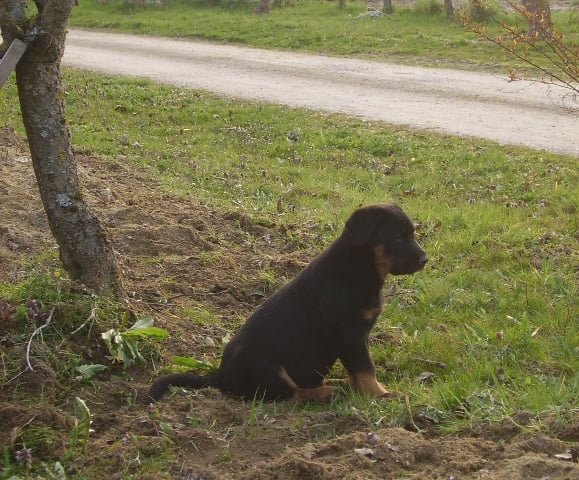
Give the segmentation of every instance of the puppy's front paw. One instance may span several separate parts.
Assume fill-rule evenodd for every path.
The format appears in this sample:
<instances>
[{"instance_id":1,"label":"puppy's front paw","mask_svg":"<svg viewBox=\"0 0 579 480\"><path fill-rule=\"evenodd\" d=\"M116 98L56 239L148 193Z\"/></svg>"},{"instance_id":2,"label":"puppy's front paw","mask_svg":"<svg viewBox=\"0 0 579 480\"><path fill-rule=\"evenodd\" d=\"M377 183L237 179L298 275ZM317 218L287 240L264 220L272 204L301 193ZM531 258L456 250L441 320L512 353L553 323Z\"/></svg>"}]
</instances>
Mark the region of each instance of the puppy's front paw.
<instances>
[{"instance_id":1,"label":"puppy's front paw","mask_svg":"<svg viewBox=\"0 0 579 480\"><path fill-rule=\"evenodd\" d=\"M404 399L408 396L402 392L396 391L389 391L387 390L378 398L386 400L402 400Z\"/></svg>"}]
</instances>

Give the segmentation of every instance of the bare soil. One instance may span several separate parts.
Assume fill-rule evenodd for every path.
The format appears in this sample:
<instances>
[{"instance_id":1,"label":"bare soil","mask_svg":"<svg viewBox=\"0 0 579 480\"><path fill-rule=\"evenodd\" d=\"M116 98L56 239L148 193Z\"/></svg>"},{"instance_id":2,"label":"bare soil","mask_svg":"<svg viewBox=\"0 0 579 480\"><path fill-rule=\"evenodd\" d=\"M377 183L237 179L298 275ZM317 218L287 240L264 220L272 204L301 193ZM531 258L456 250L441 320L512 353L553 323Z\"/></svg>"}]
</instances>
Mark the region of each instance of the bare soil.
<instances>
[{"instance_id":1,"label":"bare soil","mask_svg":"<svg viewBox=\"0 0 579 480\"><path fill-rule=\"evenodd\" d=\"M194 392L178 392L158 404L154 412L135 400L150 385L153 367L133 367L127 375L112 366L95 385L75 385L59 371L59 366L45 361L41 342L35 342L31 359L34 369L12 380L5 367L0 396L0 448L21 449L21 439L32 429L50 428L54 432L32 444L34 460L58 459L67 449L73 422L75 395L84 398L94 417L86 454L67 461L69 478L128 478L142 478L282 480L299 479L417 479L570 480L579 478L579 465L555 457L579 442L579 419L554 438L523 432L527 414L495 426L480 427L460 435L440 435L431 429L421 433L388 426L388 418L378 425L366 422L363 415L336 413L330 406L304 411L287 403L279 406L279 413L257 413L250 403L232 399L210 389ZM299 247L279 225L258 225L240 213L216 211L193 200L170 196L143 171L120 162L104 160L84 152L77 152L78 168L90 204L109 229L122 271L132 311L151 315L172 334L158 363L167 364L171 355L186 355L211 360L217 357L221 340L275 288L255 273L264 262L281 275L292 277L316 252L302 246L308 244L308 231L294 232L305 240ZM30 157L24 140L7 128L0 128L0 281L11 281L27 274L22 259L32 258L43 250L55 248L37 192ZM0 325L2 359L17 356L24 360L25 339L14 337L17 326L5 315ZM180 313L179 307L194 300L219 315L220 325L198 325ZM94 357L103 360L102 346L87 343L85 331L65 338L61 350L85 352L90 347ZM166 474L161 476L149 460L165 452ZM152 420L173 426L168 435L158 435Z\"/></svg>"}]
</instances>

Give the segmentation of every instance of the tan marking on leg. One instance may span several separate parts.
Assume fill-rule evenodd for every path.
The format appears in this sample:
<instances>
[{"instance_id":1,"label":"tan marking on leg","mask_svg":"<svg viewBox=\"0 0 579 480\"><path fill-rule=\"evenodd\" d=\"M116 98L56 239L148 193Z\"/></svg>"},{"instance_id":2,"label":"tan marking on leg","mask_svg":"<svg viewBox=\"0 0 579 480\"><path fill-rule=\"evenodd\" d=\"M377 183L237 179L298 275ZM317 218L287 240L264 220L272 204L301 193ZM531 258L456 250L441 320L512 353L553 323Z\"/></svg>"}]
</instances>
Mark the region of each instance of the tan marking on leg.
<instances>
[{"instance_id":1,"label":"tan marking on leg","mask_svg":"<svg viewBox=\"0 0 579 480\"><path fill-rule=\"evenodd\" d=\"M321 402L327 401L339 391L338 387L327 385L321 385L320 387L312 388L298 388L295 397L296 399L311 400Z\"/></svg>"},{"instance_id":2,"label":"tan marking on leg","mask_svg":"<svg viewBox=\"0 0 579 480\"><path fill-rule=\"evenodd\" d=\"M373 249L376 268L378 274L383 282L390 271L392 262L391 258L384 253L384 246L380 244L379 245L375 245Z\"/></svg>"},{"instance_id":3,"label":"tan marking on leg","mask_svg":"<svg viewBox=\"0 0 579 480\"><path fill-rule=\"evenodd\" d=\"M285 381L286 381L291 388L292 388L296 393L299 388L297 385L289 375L283 366L282 368L281 366L279 376Z\"/></svg>"},{"instance_id":4,"label":"tan marking on leg","mask_svg":"<svg viewBox=\"0 0 579 480\"><path fill-rule=\"evenodd\" d=\"M320 385L319 387L309 388L302 388L297 385L289 375L285 369L286 368L281 367L280 376L283 380L287 382L294 391L294 399L297 400L304 399L302 400L325 401L332 397L340 389L337 387L326 385Z\"/></svg>"},{"instance_id":5,"label":"tan marking on leg","mask_svg":"<svg viewBox=\"0 0 579 480\"><path fill-rule=\"evenodd\" d=\"M392 394L382 386L377 380L374 372L370 372L356 373L352 374L348 371L348 377L353 389L357 392L367 395L371 395L378 398L388 396Z\"/></svg>"}]
</instances>

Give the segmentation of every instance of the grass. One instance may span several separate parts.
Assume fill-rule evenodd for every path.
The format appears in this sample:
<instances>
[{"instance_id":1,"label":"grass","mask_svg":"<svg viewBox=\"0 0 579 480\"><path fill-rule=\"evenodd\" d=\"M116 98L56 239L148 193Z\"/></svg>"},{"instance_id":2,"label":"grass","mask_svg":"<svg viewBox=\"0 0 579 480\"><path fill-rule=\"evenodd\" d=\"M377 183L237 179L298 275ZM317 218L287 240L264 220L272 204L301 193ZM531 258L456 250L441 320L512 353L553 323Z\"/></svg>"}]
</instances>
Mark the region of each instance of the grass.
<instances>
[{"instance_id":1,"label":"grass","mask_svg":"<svg viewBox=\"0 0 579 480\"><path fill-rule=\"evenodd\" d=\"M467 420L500 417L521 409L539 413L546 410L568 411L578 404L578 360L577 297L575 274L577 217L576 158L512 147L502 147L489 142L430 134L337 116L219 98L204 93L156 85L144 81L107 77L69 70L65 72L69 116L76 147L138 164L174 195L192 195L222 210L241 209L257 222L282 222L292 227L301 242L320 250L337 235L345 218L356 205L391 199L400 202L418 223L418 237L432 259L424 274L389 281L409 294L393 298L386 308L372 347L380 376L395 388L412 393L414 403L437 412L443 423L461 425ZM0 103L7 122L21 129L14 85L8 84ZM261 272L262 282L275 285L282 281L270 270ZM434 368L435 378L423 385L415 379L421 372ZM14 286L3 285L2 296L14 297ZM465 398L477 401L465 418ZM446 369L433 367L424 360L445 363ZM201 303L185 315L205 310ZM379 339L394 336L395 346ZM217 322L211 313L204 321ZM278 213L280 198L285 211Z\"/></svg>"},{"instance_id":2,"label":"grass","mask_svg":"<svg viewBox=\"0 0 579 480\"><path fill-rule=\"evenodd\" d=\"M393 14L380 17L358 17L367 10L365 3L358 1L346 2L345 8L339 8L336 2L297 0L289 4L274 7L268 16L252 14L253 5L242 2L213 2L171 0L159 5L138 6L119 0L112 0L106 3L86 0L73 9L70 21L70 26L154 35L190 38L248 45L267 48L315 52L340 56L360 57L441 66L479 67L490 69L498 67L525 66L512 60L487 41L472 33L465 32L460 22L449 22L440 9L428 10L432 2L418 2L410 8L396 7ZM562 32L568 46L579 46L579 33L576 27L579 17L578 10L553 11L553 21L556 29ZM489 32L499 33L498 27L490 23ZM499 12L499 18L505 18L505 14Z\"/></svg>"}]
</instances>

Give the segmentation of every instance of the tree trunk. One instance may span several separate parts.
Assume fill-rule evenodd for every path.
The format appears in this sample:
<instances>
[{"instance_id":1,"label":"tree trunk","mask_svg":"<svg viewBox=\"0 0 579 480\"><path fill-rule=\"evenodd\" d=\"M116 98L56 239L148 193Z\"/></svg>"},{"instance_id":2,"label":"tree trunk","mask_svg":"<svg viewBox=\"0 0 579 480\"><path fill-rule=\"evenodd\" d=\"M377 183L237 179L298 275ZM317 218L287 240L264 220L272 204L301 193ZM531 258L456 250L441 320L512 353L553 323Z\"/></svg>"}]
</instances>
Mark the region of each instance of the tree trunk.
<instances>
[{"instance_id":1,"label":"tree trunk","mask_svg":"<svg viewBox=\"0 0 579 480\"><path fill-rule=\"evenodd\" d=\"M453 5L452 0L444 0L444 8L445 14L448 20L450 20L454 19L454 9Z\"/></svg>"},{"instance_id":2,"label":"tree trunk","mask_svg":"<svg viewBox=\"0 0 579 480\"><path fill-rule=\"evenodd\" d=\"M258 3L253 11L254 14L266 14L270 13L271 1L272 0L259 0Z\"/></svg>"},{"instance_id":3,"label":"tree trunk","mask_svg":"<svg viewBox=\"0 0 579 480\"><path fill-rule=\"evenodd\" d=\"M550 6L549 0L523 0L523 5L527 11L525 12L529 22L529 36L534 39L543 40L551 37L552 31L552 26Z\"/></svg>"},{"instance_id":4,"label":"tree trunk","mask_svg":"<svg viewBox=\"0 0 579 480\"><path fill-rule=\"evenodd\" d=\"M393 13L393 9L392 0L383 0L383 13L388 14Z\"/></svg>"},{"instance_id":5,"label":"tree trunk","mask_svg":"<svg viewBox=\"0 0 579 480\"><path fill-rule=\"evenodd\" d=\"M16 67L16 79L23 120L30 148L33 165L50 228L59 246L61 260L71 279L99 292L120 295L120 285L113 251L104 228L97 218L89 210L82 195L70 141L70 134L65 117L64 89L61 81L60 63L64 49L67 19L76 0L47 0L41 4L38 0L39 12L36 26L39 30L30 46ZM2 20L3 32L5 24L27 26L23 9L19 14ZM22 5L21 0L7 0L15 6Z\"/></svg>"}]
</instances>

